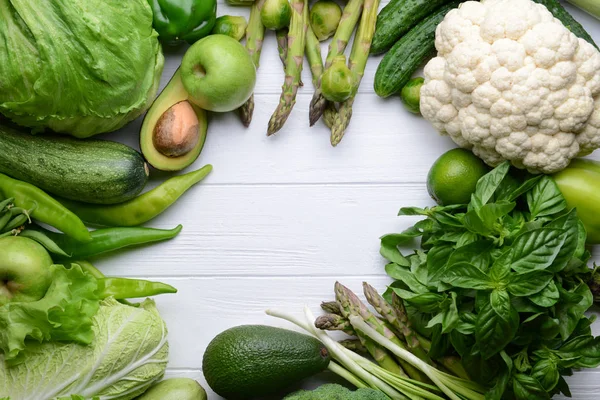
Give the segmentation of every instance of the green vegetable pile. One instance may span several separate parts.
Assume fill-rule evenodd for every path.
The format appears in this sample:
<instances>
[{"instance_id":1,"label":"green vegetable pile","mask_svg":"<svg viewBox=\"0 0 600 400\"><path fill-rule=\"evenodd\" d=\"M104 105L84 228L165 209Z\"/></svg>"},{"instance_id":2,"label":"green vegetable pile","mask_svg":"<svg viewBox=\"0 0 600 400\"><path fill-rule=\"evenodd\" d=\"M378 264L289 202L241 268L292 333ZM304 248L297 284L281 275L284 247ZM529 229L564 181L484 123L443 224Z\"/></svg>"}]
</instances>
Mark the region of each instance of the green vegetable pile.
<instances>
[{"instance_id":1,"label":"green vegetable pile","mask_svg":"<svg viewBox=\"0 0 600 400\"><path fill-rule=\"evenodd\" d=\"M381 237L381 254L391 262L386 267L387 273L396 280L384 295L389 301L396 295L404 301L411 320L422 335L432 342L429 356L459 355L462 360L462 365L472 379L491 388L486 398L545 399L557 393L570 394L563 377L580 368L593 368L600 365L600 342L591 333L590 326L595 318L584 315L593 303L594 295L587 284L596 280L595 270L588 269L589 252L585 248L586 232L574 209L570 211L554 180L547 176L529 176L510 169L509 163L505 162L480 179L469 204L423 208L401 208L400 215L422 216L426 217L401 233ZM398 247L421 237L421 248L406 257Z\"/></svg>"}]
</instances>

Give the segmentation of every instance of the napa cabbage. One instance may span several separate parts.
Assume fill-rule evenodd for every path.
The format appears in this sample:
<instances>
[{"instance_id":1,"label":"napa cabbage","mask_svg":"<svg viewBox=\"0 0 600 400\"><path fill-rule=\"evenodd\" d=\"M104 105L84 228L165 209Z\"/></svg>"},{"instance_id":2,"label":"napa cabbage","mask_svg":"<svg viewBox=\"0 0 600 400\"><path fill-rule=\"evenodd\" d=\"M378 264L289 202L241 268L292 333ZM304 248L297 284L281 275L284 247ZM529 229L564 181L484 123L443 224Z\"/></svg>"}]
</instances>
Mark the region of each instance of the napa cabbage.
<instances>
[{"instance_id":1,"label":"napa cabbage","mask_svg":"<svg viewBox=\"0 0 600 400\"><path fill-rule=\"evenodd\" d=\"M137 307L122 304L111 298L102 301L93 321L94 340L91 345L58 342L30 343L23 352L23 362L9 367L0 354L0 399L11 400L50 400L61 399L130 400L141 394L162 378L167 364L168 354L167 329L152 300L146 300Z\"/></svg>"},{"instance_id":2,"label":"napa cabbage","mask_svg":"<svg viewBox=\"0 0 600 400\"><path fill-rule=\"evenodd\" d=\"M46 128L78 137L85 137L118 129L144 112L156 94L164 61L156 33L152 27L153 16L147 0L0 0L0 63L2 70L0 77L0 112L18 124L42 130Z\"/></svg>"}]
</instances>

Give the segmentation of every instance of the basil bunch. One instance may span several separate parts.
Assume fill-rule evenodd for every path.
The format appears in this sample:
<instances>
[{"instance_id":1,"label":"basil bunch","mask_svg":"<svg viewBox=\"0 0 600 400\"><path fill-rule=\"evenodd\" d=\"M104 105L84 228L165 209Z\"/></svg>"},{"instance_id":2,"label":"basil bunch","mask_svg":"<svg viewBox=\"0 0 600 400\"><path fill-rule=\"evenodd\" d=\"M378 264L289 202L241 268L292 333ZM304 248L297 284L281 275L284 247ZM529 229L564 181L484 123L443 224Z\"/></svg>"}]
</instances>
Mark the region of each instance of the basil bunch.
<instances>
[{"instance_id":1,"label":"basil bunch","mask_svg":"<svg viewBox=\"0 0 600 400\"><path fill-rule=\"evenodd\" d=\"M452 353L460 355L463 365L473 379L490 387L485 399L548 399L561 392L569 396L569 388L563 377L578 368L593 368L600 365L600 339L592 336L590 326L594 319L583 315L593 305L594 297L587 284L595 272L586 266L591 256L585 247L586 232L574 209L568 210L565 200L551 176L534 176L510 169L509 163L505 162L480 179L469 204L426 208L402 208L399 214L427 217L401 233L381 237L381 254L390 261L385 270L395 281L383 296L389 301L393 292L403 299L415 329L432 340L431 359ZM404 256L398 247L421 237L421 249Z\"/></svg>"}]
</instances>

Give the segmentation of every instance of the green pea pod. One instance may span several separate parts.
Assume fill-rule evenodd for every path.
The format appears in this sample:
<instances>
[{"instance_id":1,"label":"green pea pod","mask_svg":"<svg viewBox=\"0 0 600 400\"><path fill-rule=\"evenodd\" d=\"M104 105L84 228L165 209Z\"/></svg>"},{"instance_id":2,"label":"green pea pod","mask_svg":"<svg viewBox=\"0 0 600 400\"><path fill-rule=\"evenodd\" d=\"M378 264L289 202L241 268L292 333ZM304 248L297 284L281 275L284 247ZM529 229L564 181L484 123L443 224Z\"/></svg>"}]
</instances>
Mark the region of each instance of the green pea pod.
<instances>
[{"instance_id":1,"label":"green pea pod","mask_svg":"<svg viewBox=\"0 0 600 400\"><path fill-rule=\"evenodd\" d=\"M9 198L0 202L0 212L4 211L7 207L7 206L11 205L14 201L14 198Z\"/></svg>"},{"instance_id":2,"label":"green pea pod","mask_svg":"<svg viewBox=\"0 0 600 400\"><path fill-rule=\"evenodd\" d=\"M24 229L18 236L26 237L35 241L42 245L47 250L55 255L66 257L70 256L62 250L54 241L42 232L30 229Z\"/></svg>"},{"instance_id":3,"label":"green pea pod","mask_svg":"<svg viewBox=\"0 0 600 400\"><path fill-rule=\"evenodd\" d=\"M574 159L567 168L553 175L553 177L562 193L566 201L569 208L576 208L577 214L583 223L587 232L587 244L600 244L600 162L584 159Z\"/></svg>"},{"instance_id":4,"label":"green pea pod","mask_svg":"<svg viewBox=\"0 0 600 400\"><path fill-rule=\"evenodd\" d=\"M177 293L177 289L165 283L142 280L125 278L103 278L98 280L98 292L102 298L113 297L117 299L140 298L169 293Z\"/></svg>"},{"instance_id":5,"label":"green pea pod","mask_svg":"<svg viewBox=\"0 0 600 400\"><path fill-rule=\"evenodd\" d=\"M65 235L47 230L39 226L33 226L32 228L48 237L60 247L65 252L64 257L75 259L85 259L124 248L134 246L172 239L178 235L182 229L182 225L180 225L170 230L166 230L141 227L128 227L106 228L96 230L91 232L92 241L84 244L78 242Z\"/></svg>"},{"instance_id":6,"label":"green pea pod","mask_svg":"<svg viewBox=\"0 0 600 400\"><path fill-rule=\"evenodd\" d=\"M37 207L32 214L33 218L54 227L80 242L87 242L92 239L89 232L81 220L72 212L41 190L34 186L25 182L19 181L0 173L0 197L7 198L14 198L14 203L19 207L30 209L35 206Z\"/></svg>"},{"instance_id":7,"label":"green pea pod","mask_svg":"<svg viewBox=\"0 0 600 400\"><path fill-rule=\"evenodd\" d=\"M7 211L0 215L0 232L4 231L4 229L12 218L12 214L8 211Z\"/></svg>"},{"instance_id":8,"label":"green pea pod","mask_svg":"<svg viewBox=\"0 0 600 400\"><path fill-rule=\"evenodd\" d=\"M166 210L182 195L190 188L205 178L212 170L212 165L207 165L198 170L170 178L157 187L133 199L123 203L111 205L86 204L64 199L60 199L63 205L72 211L84 221L88 223L100 226L123 226L127 227L138 226L154 218Z\"/></svg>"}]
</instances>

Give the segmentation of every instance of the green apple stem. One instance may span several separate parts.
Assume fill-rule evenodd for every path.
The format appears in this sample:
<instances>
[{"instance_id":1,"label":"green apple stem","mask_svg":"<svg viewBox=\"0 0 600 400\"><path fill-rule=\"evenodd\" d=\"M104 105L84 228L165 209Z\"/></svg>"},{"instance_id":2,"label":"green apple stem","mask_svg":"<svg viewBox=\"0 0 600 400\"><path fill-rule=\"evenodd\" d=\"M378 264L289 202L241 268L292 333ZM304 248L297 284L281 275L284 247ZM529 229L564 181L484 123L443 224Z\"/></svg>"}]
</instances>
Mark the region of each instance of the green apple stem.
<instances>
[{"instance_id":1,"label":"green apple stem","mask_svg":"<svg viewBox=\"0 0 600 400\"><path fill-rule=\"evenodd\" d=\"M265 28L261 20L261 10L265 0L257 0L252 6L249 20L246 32L246 48L251 57L254 64L257 69L259 68L261 52L264 40ZM254 95L253 93L246 103L239 108L239 112L240 118L244 126L248 127L252 120L254 109Z\"/></svg>"},{"instance_id":2,"label":"green apple stem","mask_svg":"<svg viewBox=\"0 0 600 400\"><path fill-rule=\"evenodd\" d=\"M308 27L308 0L292 0L291 4L292 8L292 14L288 37L288 52L286 60L285 73L285 78L279 103L269 123L267 134L269 136L274 134L280 130L287 120L296 102L296 96L300 83L303 64L306 41L306 34Z\"/></svg>"}]
</instances>

